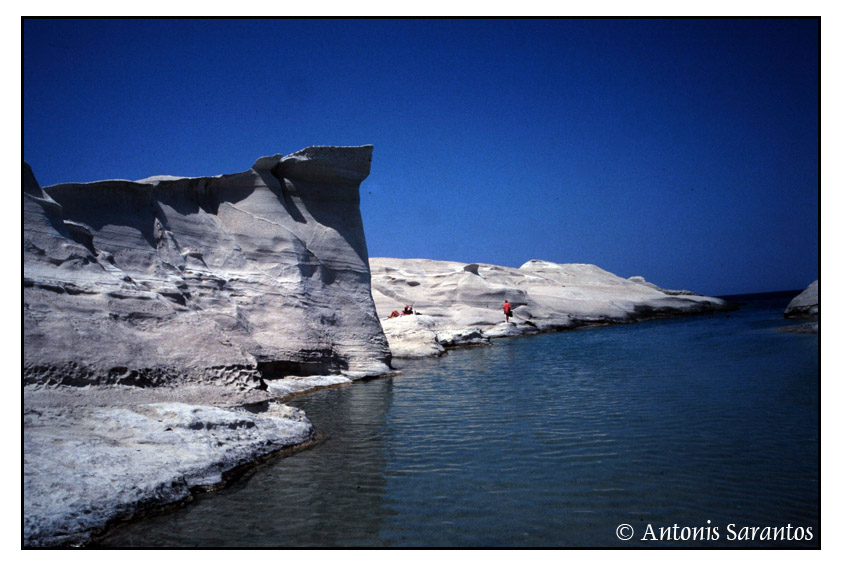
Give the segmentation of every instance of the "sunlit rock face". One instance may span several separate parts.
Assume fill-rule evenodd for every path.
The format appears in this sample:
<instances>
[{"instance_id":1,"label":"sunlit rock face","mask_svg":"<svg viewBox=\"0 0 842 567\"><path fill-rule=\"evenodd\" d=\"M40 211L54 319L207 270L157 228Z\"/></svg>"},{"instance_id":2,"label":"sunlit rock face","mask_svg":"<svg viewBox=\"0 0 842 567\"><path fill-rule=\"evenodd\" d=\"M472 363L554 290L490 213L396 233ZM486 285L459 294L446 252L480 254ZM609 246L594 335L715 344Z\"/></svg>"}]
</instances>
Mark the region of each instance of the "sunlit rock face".
<instances>
[{"instance_id":1,"label":"sunlit rock face","mask_svg":"<svg viewBox=\"0 0 842 567\"><path fill-rule=\"evenodd\" d=\"M622 278L591 264L560 264L533 259L519 268L417 259L371 258L373 296L387 337L400 347L392 349L395 356L422 356L432 352L430 335L441 345L480 344L486 339L579 327L585 325L631 322L651 318L718 311L733 308L722 299L660 289L640 278L632 280ZM425 320L413 325L399 320L410 316L388 319L392 311L401 311L408 304ZM507 299L513 307L513 316L507 323L501 307ZM422 335L424 339L413 350L409 338Z\"/></svg>"},{"instance_id":2,"label":"sunlit rock face","mask_svg":"<svg viewBox=\"0 0 842 567\"><path fill-rule=\"evenodd\" d=\"M784 317L796 319L808 319L817 320L819 316L819 281L815 280L806 289L795 297L788 305L784 313Z\"/></svg>"},{"instance_id":3,"label":"sunlit rock face","mask_svg":"<svg viewBox=\"0 0 842 567\"><path fill-rule=\"evenodd\" d=\"M113 383L152 385L187 379L232 384L246 388L262 385L261 378L294 375L343 373L354 377L388 372L390 353L371 297L369 263L359 206L359 185L369 174L372 146L354 147L312 147L287 156L263 157L244 173L198 178L153 177L138 181L113 180L40 188L28 165L23 170L24 243L24 383Z\"/></svg>"},{"instance_id":4,"label":"sunlit rock face","mask_svg":"<svg viewBox=\"0 0 842 567\"><path fill-rule=\"evenodd\" d=\"M307 442L314 436L313 426L302 411L273 402L262 412L256 413L174 402L166 402L101 406L94 402L83 406L43 404L23 415L25 447L24 462L23 545L27 547L54 547L84 544L111 523L192 498L190 492L208 490L224 485L231 472L277 450ZM127 392L124 402L133 396Z\"/></svg>"}]
</instances>

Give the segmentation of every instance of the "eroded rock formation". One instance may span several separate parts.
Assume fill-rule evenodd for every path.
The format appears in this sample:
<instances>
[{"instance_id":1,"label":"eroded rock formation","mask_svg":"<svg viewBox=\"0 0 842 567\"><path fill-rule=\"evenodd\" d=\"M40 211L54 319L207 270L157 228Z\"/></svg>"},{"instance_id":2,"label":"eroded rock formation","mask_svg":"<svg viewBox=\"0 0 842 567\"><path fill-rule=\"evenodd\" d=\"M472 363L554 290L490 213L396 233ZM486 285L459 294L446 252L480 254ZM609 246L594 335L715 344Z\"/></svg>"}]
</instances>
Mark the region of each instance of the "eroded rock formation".
<instances>
[{"instance_id":1,"label":"eroded rock formation","mask_svg":"<svg viewBox=\"0 0 842 567\"><path fill-rule=\"evenodd\" d=\"M192 493L221 486L232 471L263 456L310 440L314 434L312 424L300 410L271 402L258 412L176 402L142 400L143 390L124 391L122 404L116 405L100 393L84 404L74 404L73 393L65 389L49 392L49 401L42 397L37 407L26 407L23 418L25 451L23 545L30 547L80 545L115 521L128 519L192 497Z\"/></svg>"},{"instance_id":2,"label":"eroded rock formation","mask_svg":"<svg viewBox=\"0 0 842 567\"><path fill-rule=\"evenodd\" d=\"M24 502L23 545L34 546L82 545L115 523L191 497L192 492L221 486L233 471L264 456L310 440L316 432L303 412L278 404L274 398L389 371L390 352L371 298L368 257L359 208L359 185L369 172L372 147L349 148L312 147L288 156L263 157L243 173L203 178L154 177L134 182L118 180L40 187L28 165L23 166ZM276 380L288 375L315 375L320 377Z\"/></svg>"},{"instance_id":3,"label":"eroded rock formation","mask_svg":"<svg viewBox=\"0 0 842 567\"><path fill-rule=\"evenodd\" d=\"M795 297L788 305L784 313L785 318L800 319L806 319L817 320L819 316L819 281L817 280L810 284L807 288Z\"/></svg>"},{"instance_id":4,"label":"eroded rock formation","mask_svg":"<svg viewBox=\"0 0 842 567\"><path fill-rule=\"evenodd\" d=\"M686 291L664 290L640 278L624 279L591 264L560 264L532 259L517 269L485 264L468 264L417 259L371 258L373 297L395 357L416 357L440 354L446 346L484 343L494 338L574 328L588 325L631 322L651 318L728 310L735 307L721 299L696 295ZM410 303L420 315L388 318L391 312ZM501 310L505 299L513 306L513 316L507 324Z\"/></svg>"},{"instance_id":5,"label":"eroded rock formation","mask_svg":"<svg viewBox=\"0 0 842 567\"><path fill-rule=\"evenodd\" d=\"M390 355L371 297L368 259L359 206L359 185L369 174L372 146L347 148L312 147L290 155L259 158L250 170L237 174L197 178L154 177L135 182L115 180L40 188L28 166L24 163L24 275L23 280L24 384L56 384L109 383L159 385L181 380L229 383L245 388L261 386L261 377L320 374L372 375L387 371Z\"/></svg>"}]
</instances>

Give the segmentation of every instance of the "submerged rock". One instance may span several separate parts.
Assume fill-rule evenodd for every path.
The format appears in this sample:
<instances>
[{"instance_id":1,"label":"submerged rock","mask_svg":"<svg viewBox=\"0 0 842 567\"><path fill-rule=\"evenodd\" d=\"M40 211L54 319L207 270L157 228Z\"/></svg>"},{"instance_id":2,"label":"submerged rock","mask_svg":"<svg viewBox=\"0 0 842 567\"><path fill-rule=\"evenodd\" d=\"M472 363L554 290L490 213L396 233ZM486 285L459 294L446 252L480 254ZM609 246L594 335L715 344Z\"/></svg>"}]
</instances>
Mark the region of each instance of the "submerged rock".
<instances>
[{"instance_id":1,"label":"submerged rock","mask_svg":"<svg viewBox=\"0 0 842 567\"><path fill-rule=\"evenodd\" d=\"M591 264L560 264L533 259L519 268L418 259L371 258L373 297L394 357L442 353L435 347L485 342L492 338L574 328L587 325L632 322L650 318L729 310L735 307L722 299L697 295L686 291L664 290L640 278L624 279ZM394 309L411 303L417 312L424 315L385 319ZM507 324L501 306L507 300L512 304L513 316ZM410 344L413 340L419 342L416 348ZM414 324L405 320L418 319Z\"/></svg>"},{"instance_id":2,"label":"submerged rock","mask_svg":"<svg viewBox=\"0 0 842 567\"><path fill-rule=\"evenodd\" d=\"M352 381L349 377L334 375L328 375L324 376L307 376L303 377L291 376L279 379L271 380L266 380L268 392L277 398L282 399L297 394L327 387L350 383Z\"/></svg>"},{"instance_id":3,"label":"submerged rock","mask_svg":"<svg viewBox=\"0 0 842 567\"><path fill-rule=\"evenodd\" d=\"M778 331L790 334L819 334L819 322L807 322L804 323L778 328Z\"/></svg>"}]
</instances>

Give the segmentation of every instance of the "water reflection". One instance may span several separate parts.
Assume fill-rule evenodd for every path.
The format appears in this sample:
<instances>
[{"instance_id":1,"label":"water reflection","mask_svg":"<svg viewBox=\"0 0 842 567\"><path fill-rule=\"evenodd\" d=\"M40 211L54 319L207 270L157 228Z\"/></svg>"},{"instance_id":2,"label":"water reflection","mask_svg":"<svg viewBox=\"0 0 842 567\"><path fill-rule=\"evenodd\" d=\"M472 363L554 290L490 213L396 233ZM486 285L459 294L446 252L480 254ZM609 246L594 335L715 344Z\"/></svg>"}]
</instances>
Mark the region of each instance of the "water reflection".
<instances>
[{"instance_id":1,"label":"water reflection","mask_svg":"<svg viewBox=\"0 0 842 567\"><path fill-rule=\"evenodd\" d=\"M315 392L294 405L307 411L317 406L321 415L330 416L330 420L316 421L317 428L324 437L324 444L288 457L275 459L259 467L227 489L217 493L203 495L187 506L166 515L146 519L115 531L101 543L106 546L147 547L237 546L242 547L331 547L380 545L379 534L391 512L384 507L386 451L383 441L385 418L391 404L393 384L391 377L343 387L341 392L331 389Z\"/></svg>"},{"instance_id":2,"label":"water reflection","mask_svg":"<svg viewBox=\"0 0 842 567\"><path fill-rule=\"evenodd\" d=\"M663 321L503 341L491 347L456 350L441 358L402 362L403 375L308 394L291 403L305 410L326 438L324 444L262 467L241 482L173 513L117 531L104 543L115 546L359 547L382 546L504 547L642 546L640 539L621 542L614 531L623 522L642 530L647 525L719 526L724 546L727 524L758 526L810 525L816 538L800 544L815 547L818 541L818 337L778 334L784 303L764 310L745 308L734 316Z\"/></svg>"}]
</instances>

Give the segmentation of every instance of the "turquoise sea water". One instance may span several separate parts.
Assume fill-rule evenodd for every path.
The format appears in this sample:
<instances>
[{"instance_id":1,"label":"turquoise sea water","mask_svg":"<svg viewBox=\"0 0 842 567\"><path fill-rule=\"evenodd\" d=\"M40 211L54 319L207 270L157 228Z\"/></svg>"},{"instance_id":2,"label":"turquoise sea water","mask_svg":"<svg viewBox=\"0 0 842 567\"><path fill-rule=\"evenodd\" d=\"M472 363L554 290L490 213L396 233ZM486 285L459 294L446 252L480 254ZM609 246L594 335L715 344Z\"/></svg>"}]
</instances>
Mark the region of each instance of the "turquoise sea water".
<instances>
[{"instance_id":1,"label":"turquoise sea water","mask_svg":"<svg viewBox=\"0 0 842 567\"><path fill-rule=\"evenodd\" d=\"M326 440L312 449L268 462L221 492L202 496L183 508L116 529L101 545L121 547L317 547L730 547L819 547L819 336L778 332L791 294L738 297L748 303L733 313L655 321L498 341L494 346L453 350L442 358L396 362L403 374L306 394L289 403L305 410Z\"/></svg>"}]
</instances>

